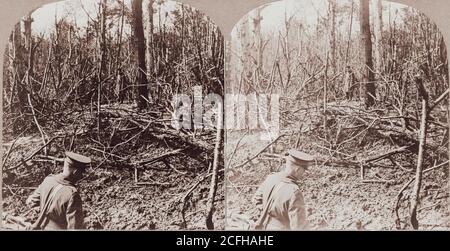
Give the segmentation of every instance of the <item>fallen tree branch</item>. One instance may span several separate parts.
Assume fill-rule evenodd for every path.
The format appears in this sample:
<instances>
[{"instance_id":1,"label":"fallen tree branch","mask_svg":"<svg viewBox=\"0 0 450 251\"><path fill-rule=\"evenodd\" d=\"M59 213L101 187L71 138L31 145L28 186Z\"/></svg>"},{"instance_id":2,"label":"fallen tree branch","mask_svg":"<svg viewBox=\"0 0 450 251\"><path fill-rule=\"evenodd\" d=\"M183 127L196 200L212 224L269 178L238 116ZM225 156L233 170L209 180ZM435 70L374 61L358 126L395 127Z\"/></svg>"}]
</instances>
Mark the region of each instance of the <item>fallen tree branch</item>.
<instances>
[{"instance_id":1,"label":"fallen tree branch","mask_svg":"<svg viewBox=\"0 0 450 251\"><path fill-rule=\"evenodd\" d=\"M400 206L400 201L403 195L404 191L408 188L410 184L412 184L415 179L414 177L404 184L404 185L400 190L397 195L396 198L397 198L395 203L394 210L396 218L396 221L395 219L397 229L399 229L401 228L400 223L400 219L399 215L398 210ZM448 164L450 161L446 161L446 162L440 164L436 166L430 168L423 171L423 174L425 174L432 171L442 167Z\"/></svg>"},{"instance_id":2,"label":"fallen tree branch","mask_svg":"<svg viewBox=\"0 0 450 251\"><path fill-rule=\"evenodd\" d=\"M450 89L447 89L441 96L434 101L433 105L429 108L429 112L430 112L441 102L442 102L449 93L450 91Z\"/></svg>"},{"instance_id":3,"label":"fallen tree branch","mask_svg":"<svg viewBox=\"0 0 450 251\"><path fill-rule=\"evenodd\" d=\"M148 122L146 126L144 127L140 127L141 129L142 130L125 141L122 142L118 144L113 147L112 152L118 147L122 145L125 145L126 144L135 138L138 137L144 132L149 129L152 124L152 122Z\"/></svg>"},{"instance_id":4,"label":"fallen tree branch","mask_svg":"<svg viewBox=\"0 0 450 251\"><path fill-rule=\"evenodd\" d=\"M111 116L118 118L121 118L131 123L141 129L141 131L131 138L115 146L111 152L114 152L115 148L122 145L127 143L140 135L144 132L147 132L157 139L165 141L168 138L173 139L177 144L175 145L180 145L180 142L198 148L203 152L210 154L213 154L214 148L210 143L205 141L191 136L184 133L180 130L172 129L168 127L166 122L170 122L172 119L163 119L159 120L153 118L149 119L141 114L134 111L130 111L125 109L110 111L102 111L103 113L107 113Z\"/></svg>"},{"instance_id":5,"label":"fallen tree branch","mask_svg":"<svg viewBox=\"0 0 450 251\"><path fill-rule=\"evenodd\" d=\"M379 179L381 180L362 180L362 183L378 183L387 184L385 183L392 184L396 182L393 180L383 180Z\"/></svg>"},{"instance_id":6,"label":"fallen tree branch","mask_svg":"<svg viewBox=\"0 0 450 251\"><path fill-rule=\"evenodd\" d=\"M185 217L186 204L188 197L203 181L207 179L207 178L212 176L212 173L209 173L203 177L195 184L188 190L182 198L182 208L181 212L184 226L186 226L187 225ZM210 165L211 167L211 162Z\"/></svg>"},{"instance_id":7,"label":"fallen tree branch","mask_svg":"<svg viewBox=\"0 0 450 251\"><path fill-rule=\"evenodd\" d=\"M417 77L416 82L418 88L419 94L422 99L422 115L420 127L419 144L418 162L417 164L415 181L410 203L411 203L410 211L411 217L410 221L414 229L418 230L419 224L417 218L417 208L419 200L419 195L421 187L422 181L423 162L426 149L427 129L428 105L428 94L423 84L421 79Z\"/></svg>"},{"instance_id":8,"label":"fallen tree branch","mask_svg":"<svg viewBox=\"0 0 450 251\"><path fill-rule=\"evenodd\" d=\"M22 131L16 138L12 143L6 155L3 159L2 162L2 166L4 167L11 153L13 148L14 148L15 144L17 141L26 130L26 129Z\"/></svg>"},{"instance_id":9,"label":"fallen tree branch","mask_svg":"<svg viewBox=\"0 0 450 251\"><path fill-rule=\"evenodd\" d=\"M247 159L247 160L240 164L233 167L231 168L233 169L245 166L247 164L251 161L256 158L268 148L275 143L282 137L286 134L279 134L278 137L264 147L259 151L252 157Z\"/></svg>"},{"instance_id":10,"label":"fallen tree branch","mask_svg":"<svg viewBox=\"0 0 450 251\"><path fill-rule=\"evenodd\" d=\"M229 167L231 164L231 162L240 144L240 143L243 139L248 133L248 129L240 138L237 142L233 150L233 151L228 159L227 163L226 168L230 168Z\"/></svg>"},{"instance_id":11,"label":"fallen tree branch","mask_svg":"<svg viewBox=\"0 0 450 251\"><path fill-rule=\"evenodd\" d=\"M415 145L410 145L408 146L404 146L390 151L385 153L380 154L374 157L372 157L363 161L364 163L368 163L378 161L385 158L389 158L393 155L397 154L402 153L409 150L410 148L414 146Z\"/></svg>"},{"instance_id":12,"label":"fallen tree branch","mask_svg":"<svg viewBox=\"0 0 450 251\"><path fill-rule=\"evenodd\" d=\"M32 104L30 94L27 95L28 99L28 102L30 106L33 118L36 125L41 135L44 146L44 152L46 156L47 154L47 150L46 146L47 146L45 134L37 119L37 117L35 113L35 110Z\"/></svg>"},{"instance_id":13,"label":"fallen tree branch","mask_svg":"<svg viewBox=\"0 0 450 251\"><path fill-rule=\"evenodd\" d=\"M127 158L122 157L118 155L104 151L93 147L89 147L90 149L104 154L107 155L119 158L119 159L125 161L123 160L127 160Z\"/></svg>"},{"instance_id":14,"label":"fallen tree branch","mask_svg":"<svg viewBox=\"0 0 450 251\"><path fill-rule=\"evenodd\" d=\"M342 152L337 149L334 149L330 148L314 143L315 146L324 150L327 150L330 154L334 155L334 153L340 154L346 156L348 160L349 159L357 157L354 155L350 155Z\"/></svg>"},{"instance_id":15,"label":"fallen tree branch","mask_svg":"<svg viewBox=\"0 0 450 251\"><path fill-rule=\"evenodd\" d=\"M166 153L160 155L151 159L146 160L135 163L134 165L142 166L143 165L148 165L156 162L161 161L167 158L175 155L185 150L182 149L179 149Z\"/></svg>"},{"instance_id":16,"label":"fallen tree branch","mask_svg":"<svg viewBox=\"0 0 450 251\"><path fill-rule=\"evenodd\" d=\"M179 170L169 163L167 161L163 160L162 162L169 168L173 170L177 173L183 175L185 175L189 172L183 172Z\"/></svg>"},{"instance_id":17,"label":"fallen tree branch","mask_svg":"<svg viewBox=\"0 0 450 251\"><path fill-rule=\"evenodd\" d=\"M178 141L181 141L190 145L197 147L202 151L208 153L213 153L214 149L214 147L210 144L206 142L199 139L195 139L190 136L183 133L174 129L168 129L170 128L163 129L157 128L155 127L150 130L155 137L158 138L162 138L167 137L167 134L172 135L172 137Z\"/></svg>"},{"instance_id":18,"label":"fallen tree branch","mask_svg":"<svg viewBox=\"0 0 450 251\"><path fill-rule=\"evenodd\" d=\"M51 156L45 155L38 155L35 157L41 158L47 160L60 162L64 162L64 158L59 158Z\"/></svg>"},{"instance_id":19,"label":"fallen tree branch","mask_svg":"<svg viewBox=\"0 0 450 251\"><path fill-rule=\"evenodd\" d=\"M21 228L25 229L31 225L31 223L26 222L25 219L23 219L19 217L13 216L6 213L3 213L3 219L8 222L19 225Z\"/></svg>"},{"instance_id":20,"label":"fallen tree branch","mask_svg":"<svg viewBox=\"0 0 450 251\"><path fill-rule=\"evenodd\" d=\"M219 112L217 119L217 124L216 139L214 151L214 155L212 172L212 176L210 188L207 205L207 215L205 220L207 229L211 230L214 229L214 223L212 218L214 211L214 205L217 188L218 181L219 165L220 152L222 139L222 129L223 113ZM223 111L223 109L220 110Z\"/></svg>"},{"instance_id":21,"label":"fallen tree branch","mask_svg":"<svg viewBox=\"0 0 450 251\"><path fill-rule=\"evenodd\" d=\"M7 171L18 168L19 167L28 161L36 155L43 149L47 146L53 141L57 138L60 138L58 137L54 137L52 138L42 146L40 147L36 150L30 155L26 158L21 160L20 163L19 163L12 167L3 169L3 171Z\"/></svg>"},{"instance_id":22,"label":"fallen tree branch","mask_svg":"<svg viewBox=\"0 0 450 251\"><path fill-rule=\"evenodd\" d=\"M393 156L389 157L389 159L391 162L393 164L398 167L402 170L406 172L411 172L414 170L412 169L408 169L404 167L399 163L392 158L392 157Z\"/></svg>"},{"instance_id":23,"label":"fallen tree branch","mask_svg":"<svg viewBox=\"0 0 450 251\"><path fill-rule=\"evenodd\" d=\"M169 186L173 186L173 184L172 183L164 182L165 183L158 182L154 181L156 182L138 182L134 184L137 186L159 186L163 187L164 186L168 187Z\"/></svg>"}]
</instances>

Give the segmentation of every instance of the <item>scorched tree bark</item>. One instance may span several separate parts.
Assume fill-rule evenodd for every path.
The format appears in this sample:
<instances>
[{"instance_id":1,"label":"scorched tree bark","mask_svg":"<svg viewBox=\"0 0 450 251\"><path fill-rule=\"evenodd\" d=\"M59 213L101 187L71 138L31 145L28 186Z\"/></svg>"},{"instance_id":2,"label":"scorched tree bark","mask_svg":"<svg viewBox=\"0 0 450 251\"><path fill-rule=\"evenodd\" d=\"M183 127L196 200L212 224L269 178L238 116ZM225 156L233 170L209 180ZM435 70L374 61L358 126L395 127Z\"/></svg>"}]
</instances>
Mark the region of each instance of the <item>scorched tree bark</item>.
<instances>
[{"instance_id":1,"label":"scorched tree bark","mask_svg":"<svg viewBox=\"0 0 450 251\"><path fill-rule=\"evenodd\" d=\"M138 64L137 85L138 85L137 89L136 102L139 109L143 109L146 107L148 94L147 82L146 71L147 73L145 58L145 43L143 26L142 17L142 0L133 0L132 5L133 21L132 23L134 35L134 47L136 60Z\"/></svg>"}]
</instances>

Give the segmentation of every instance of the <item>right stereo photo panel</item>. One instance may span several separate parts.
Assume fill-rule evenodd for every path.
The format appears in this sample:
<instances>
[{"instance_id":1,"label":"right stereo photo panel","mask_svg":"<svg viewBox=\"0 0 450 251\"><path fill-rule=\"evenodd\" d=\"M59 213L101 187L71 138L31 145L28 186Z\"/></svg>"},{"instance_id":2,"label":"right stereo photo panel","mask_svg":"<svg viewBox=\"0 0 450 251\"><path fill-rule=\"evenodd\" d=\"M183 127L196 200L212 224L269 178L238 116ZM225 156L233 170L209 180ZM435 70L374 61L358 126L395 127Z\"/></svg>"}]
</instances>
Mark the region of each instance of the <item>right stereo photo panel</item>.
<instances>
[{"instance_id":1,"label":"right stereo photo panel","mask_svg":"<svg viewBox=\"0 0 450 251\"><path fill-rule=\"evenodd\" d=\"M449 196L449 95L447 49L441 32L431 19L416 9L389 1L371 0L283 0L260 6L247 14L235 25L226 48L225 146L226 230L435 230L450 229Z\"/></svg>"}]
</instances>

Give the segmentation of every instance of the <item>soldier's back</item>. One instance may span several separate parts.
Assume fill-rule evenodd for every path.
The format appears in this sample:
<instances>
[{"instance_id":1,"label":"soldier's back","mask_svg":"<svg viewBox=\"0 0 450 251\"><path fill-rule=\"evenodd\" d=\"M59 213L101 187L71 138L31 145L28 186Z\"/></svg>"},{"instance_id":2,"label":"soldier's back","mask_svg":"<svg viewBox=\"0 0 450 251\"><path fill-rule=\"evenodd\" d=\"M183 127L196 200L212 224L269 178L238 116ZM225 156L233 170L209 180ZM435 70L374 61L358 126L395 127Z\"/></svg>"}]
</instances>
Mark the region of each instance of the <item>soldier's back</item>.
<instances>
[{"instance_id":1,"label":"soldier's back","mask_svg":"<svg viewBox=\"0 0 450 251\"><path fill-rule=\"evenodd\" d=\"M267 203L271 203L267 211L268 215L268 220L267 229L280 230L289 229L290 226L289 221L289 210L292 199L297 196L301 196L299 188L297 184L291 179L282 173L270 174L265 181L262 186L263 194L263 207L267 206Z\"/></svg>"},{"instance_id":2,"label":"soldier's back","mask_svg":"<svg viewBox=\"0 0 450 251\"><path fill-rule=\"evenodd\" d=\"M51 175L46 177L44 181L41 186L40 197L40 209L44 211L44 206L48 203L46 218L43 223L42 229L50 229L54 230L63 229L67 229L66 211L70 203L73 203L74 199L74 196L78 196L78 192L75 186L69 182L61 178L60 175Z\"/></svg>"}]
</instances>

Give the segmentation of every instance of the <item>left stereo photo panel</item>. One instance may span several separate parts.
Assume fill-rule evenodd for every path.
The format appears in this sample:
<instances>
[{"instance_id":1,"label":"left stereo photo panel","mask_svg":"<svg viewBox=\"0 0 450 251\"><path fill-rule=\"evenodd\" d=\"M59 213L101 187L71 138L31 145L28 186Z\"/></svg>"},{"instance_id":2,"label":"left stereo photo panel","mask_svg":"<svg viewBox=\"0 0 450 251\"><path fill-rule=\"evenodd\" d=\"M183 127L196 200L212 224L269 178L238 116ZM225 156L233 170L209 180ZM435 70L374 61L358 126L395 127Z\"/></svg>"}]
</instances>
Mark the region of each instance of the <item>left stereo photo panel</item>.
<instances>
[{"instance_id":1,"label":"left stereo photo panel","mask_svg":"<svg viewBox=\"0 0 450 251\"><path fill-rule=\"evenodd\" d=\"M61 230L68 229L141 230L184 230L223 229L225 223L223 177L223 132L221 127L224 68L224 40L219 28L203 12L183 4L166 0L69 0L47 4L31 11L12 28L4 54L3 70L2 193L2 229L22 230L27 229Z\"/></svg>"}]
</instances>

